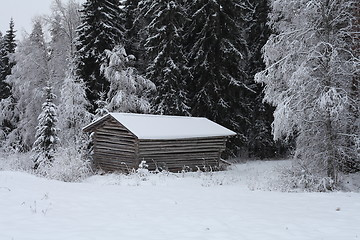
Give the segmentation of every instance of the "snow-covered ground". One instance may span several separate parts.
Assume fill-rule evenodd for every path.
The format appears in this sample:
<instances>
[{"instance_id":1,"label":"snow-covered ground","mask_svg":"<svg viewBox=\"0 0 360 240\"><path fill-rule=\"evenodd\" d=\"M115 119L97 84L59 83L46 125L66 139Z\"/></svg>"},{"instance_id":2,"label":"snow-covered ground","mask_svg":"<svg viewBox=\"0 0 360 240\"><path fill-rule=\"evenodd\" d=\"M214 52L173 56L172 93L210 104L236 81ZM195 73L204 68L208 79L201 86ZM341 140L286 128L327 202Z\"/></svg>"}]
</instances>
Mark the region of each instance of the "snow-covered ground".
<instances>
[{"instance_id":1,"label":"snow-covered ground","mask_svg":"<svg viewBox=\"0 0 360 240\"><path fill-rule=\"evenodd\" d=\"M316 193L289 193L273 191L277 183L277 171L279 167L289 165L289 161L256 161L236 165L230 171L210 173L160 174L141 177L137 175L128 176L122 175L96 175L86 179L80 183L67 183L40 178L23 172L0 171L0 240L31 240L74 239L78 240L129 239L162 239L231 240L251 240L312 239L340 240L360 239L360 193L350 192Z\"/></svg>"}]
</instances>

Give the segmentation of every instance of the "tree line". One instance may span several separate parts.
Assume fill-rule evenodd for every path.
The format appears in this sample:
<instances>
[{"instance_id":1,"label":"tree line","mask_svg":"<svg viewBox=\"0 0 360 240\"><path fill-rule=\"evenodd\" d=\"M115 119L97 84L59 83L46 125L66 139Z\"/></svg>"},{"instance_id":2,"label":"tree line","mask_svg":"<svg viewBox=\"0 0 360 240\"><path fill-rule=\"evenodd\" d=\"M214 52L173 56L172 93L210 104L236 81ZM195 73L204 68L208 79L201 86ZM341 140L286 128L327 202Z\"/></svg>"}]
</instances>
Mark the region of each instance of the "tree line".
<instances>
[{"instance_id":1,"label":"tree line","mask_svg":"<svg viewBox=\"0 0 360 240\"><path fill-rule=\"evenodd\" d=\"M229 140L227 155L233 156L272 157L284 151L291 151L306 173L320 175L336 181L338 172L359 171L359 105L359 3L354 0L297 1L293 0L270 1L264 0L231 1L199 0L195 1L179 0L125 0L87 0L82 6L73 0L64 3L59 0L55 0L52 5L52 15L36 20L31 33L16 44L15 39L14 22L10 22L10 30L0 38L1 63L1 132L3 146L21 151L29 151L40 136L36 133L45 103L49 104L50 95L56 106L58 133L62 145L83 142L81 128L93 119L111 111L206 117L237 132L237 136Z\"/></svg>"}]
</instances>

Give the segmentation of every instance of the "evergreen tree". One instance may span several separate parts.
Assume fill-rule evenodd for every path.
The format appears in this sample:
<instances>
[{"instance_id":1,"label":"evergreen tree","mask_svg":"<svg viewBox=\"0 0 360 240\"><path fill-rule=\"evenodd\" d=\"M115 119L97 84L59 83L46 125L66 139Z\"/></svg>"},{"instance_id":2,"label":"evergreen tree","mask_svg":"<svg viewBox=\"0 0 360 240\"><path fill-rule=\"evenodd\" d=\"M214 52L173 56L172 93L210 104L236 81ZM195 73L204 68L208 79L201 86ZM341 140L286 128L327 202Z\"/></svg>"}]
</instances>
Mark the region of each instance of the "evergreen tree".
<instances>
[{"instance_id":1,"label":"evergreen tree","mask_svg":"<svg viewBox=\"0 0 360 240\"><path fill-rule=\"evenodd\" d=\"M6 77L11 74L11 70L15 64L11 59L10 57L15 51L16 45L15 38L14 21L11 19L9 26L9 29L4 36L2 49L0 57L1 57L1 64L3 65L1 69L0 76L0 100L6 98L10 96L11 92L10 86L5 82Z\"/></svg>"},{"instance_id":2,"label":"evergreen tree","mask_svg":"<svg viewBox=\"0 0 360 240\"><path fill-rule=\"evenodd\" d=\"M110 82L101 74L100 67L105 56L104 53L105 50L111 50L122 41L123 35L123 31L120 25L120 21L119 19L122 15L118 0L88 0L83 4L82 15L82 23L77 31L78 35L76 44L78 64L77 65L77 73L82 80L83 78L87 88L87 97L91 104L90 110L94 112L96 108L95 103L98 99L100 91L109 91Z\"/></svg>"},{"instance_id":3,"label":"evergreen tree","mask_svg":"<svg viewBox=\"0 0 360 240\"><path fill-rule=\"evenodd\" d=\"M104 116L109 113L109 110L107 108L109 104L106 99L106 93L104 92L100 92L100 96L99 100L96 101L96 103L98 107L95 111L95 118L99 118L103 116Z\"/></svg>"},{"instance_id":4,"label":"evergreen tree","mask_svg":"<svg viewBox=\"0 0 360 240\"><path fill-rule=\"evenodd\" d=\"M3 86L3 85L7 84L3 81L6 79L3 79L2 72L6 71L5 70L5 64L4 59L6 55L5 47L5 43L4 38L0 30L0 89L3 89L7 87ZM0 96L0 100L3 99L6 94L1 93L4 90L0 90Z\"/></svg>"},{"instance_id":5,"label":"evergreen tree","mask_svg":"<svg viewBox=\"0 0 360 240\"><path fill-rule=\"evenodd\" d=\"M250 86L254 93L249 96L249 103L251 107L251 123L248 127L247 136L247 143L250 156L253 156L262 158L274 156L280 143L275 143L271 131L271 124L273 121L273 116L274 108L267 103L263 102L264 95L263 90L264 88L262 84L256 83L254 81L255 74L265 69L265 65L263 61L261 49L265 44L269 37L271 32L269 28L266 24L268 15L270 10L268 4L268 0L251 0L250 2L254 8L254 12L251 16L251 20L249 23L249 30L247 36L247 40L249 48L248 74Z\"/></svg>"},{"instance_id":6,"label":"evergreen tree","mask_svg":"<svg viewBox=\"0 0 360 240\"><path fill-rule=\"evenodd\" d=\"M56 106L53 102L56 97L52 92L52 87L48 86L44 88L46 100L42 105L42 111L38 117L38 124L36 134L35 136L36 140L34 143L32 150L36 153L33 159L34 163L34 169L46 175L46 172L51 165L54 159L54 154L56 150L56 147L59 142L58 134L56 110Z\"/></svg>"},{"instance_id":7,"label":"evergreen tree","mask_svg":"<svg viewBox=\"0 0 360 240\"><path fill-rule=\"evenodd\" d=\"M248 95L253 93L253 90L249 88L248 83L247 69L248 49L245 36L248 19L248 15L251 8L242 1L208 0L191 1L190 16L190 24L187 30L188 34L189 67L191 75L191 78L189 82L191 102L191 113L195 116L203 116L215 121L237 132L238 136L229 143L232 150L246 141L246 132L250 122L249 116L251 110L247 100Z\"/></svg>"},{"instance_id":8,"label":"evergreen tree","mask_svg":"<svg viewBox=\"0 0 360 240\"><path fill-rule=\"evenodd\" d=\"M150 104L147 98L151 91L155 90L155 85L149 80L140 75L132 65L132 62L135 56L129 55L128 56L123 46L117 46L111 51L106 50L107 61L102 66L103 73L110 83L110 89L107 95L107 99L109 103L107 107L108 111L131 112L135 112L140 113L149 112L150 108Z\"/></svg>"},{"instance_id":9,"label":"evergreen tree","mask_svg":"<svg viewBox=\"0 0 360 240\"><path fill-rule=\"evenodd\" d=\"M126 0L124 5L125 13L125 26L124 24L126 30L125 35L126 37L124 42L124 46L128 54L135 56L136 61L134 63L134 67L138 70L140 74L146 74L146 69L148 65L148 59L145 53L146 51L144 45L148 36L147 30L149 25L151 21L152 15L148 13L150 7L154 1L148 0Z\"/></svg>"},{"instance_id":10,"label":"evergreen tree","mask_svg":"<svg viewBox=\"0 0 360 240\"><path fill-rule=\"evenodd\" d=\"M276 34L271 35L264 48L266 66L265 70L256 75L258 81L266 84L265 91L265 100L276 106L273 125L275 138L286 137L292 137L296 132L296 159L302 169L300 175L307 174L320 178L325 188L331 188L333 183L337 183L339 171L349 171L347 163L351 162L352 171L360 170L360 158L354 138L360 136L359 130L354 124L354 113L359 111L358 99L350 94L354 82L359 86L357 75L360 64L359 58L354 55L353 43L358 41L360 35L354 34L353 25L356 19L355 8L359 1L351 0L302 1L292 0L272 1L272 12L270 16L270 25Z\"/></svg>"},{"instance_id":11,"label":"evergreen tree","mask_svg":"<svg viewBox=\"0 0 360 240\"><path fill-rule=\"evenodd\" d=\"M126 0L124 4L124 17L125 23L124 21L125 37L124 46L126 50L129 54L134 55L138 60L140 56L140 54L138 54L139 44L139 38L138 33L141 29L138 29L139 14L139 10L138 5L140 1L141 0Z\"/></svg>"},{"instance_id":12,"label":"evergreen tree","mask_svg":"<svg viewBox=\"0 0 360 240\"><path fill-rule=\"evenodd\" d=\"M146 54L150 64L147 69L147 78L154 82L157 88L157 92L152 102L155 113L171 115L189 115L189 110L185 80L186 72L186 57L184 51L184 28L187 18L182 1L164 0L159 1L154 1L148 2L151 4L147 13L153 19L147 28L148 36L145 44Z\"/></svg>"}]
</instances>

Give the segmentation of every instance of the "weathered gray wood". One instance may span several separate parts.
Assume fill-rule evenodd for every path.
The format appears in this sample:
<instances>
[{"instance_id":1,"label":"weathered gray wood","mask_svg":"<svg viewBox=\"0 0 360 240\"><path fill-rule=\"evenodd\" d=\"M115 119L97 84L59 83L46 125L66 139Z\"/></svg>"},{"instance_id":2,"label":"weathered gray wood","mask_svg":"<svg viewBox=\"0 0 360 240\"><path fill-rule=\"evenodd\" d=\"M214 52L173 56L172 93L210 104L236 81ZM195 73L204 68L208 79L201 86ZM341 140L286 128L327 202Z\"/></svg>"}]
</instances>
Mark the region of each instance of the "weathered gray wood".
<instances>
[{"instance_id":1,"label":"weathered gray wood","mask_svg":"<svg viewBox=\"0 0 360 240\"><path fill-rule=\"evenodd\" d=\"M210 137L206 138L197 138L183 139L179 139L161 140L147 140L141 139L140 141L140 145L150 145L169 144L177 144L191 143L198 143L215 142L224 143L224 139L225 140L227 139L223 137Z\"/></svg>"},{"instance_id":2,"label":"weathered gray wood","mask_svg":"<svg viewBox=\"0 0 360 240\"><path fill-rule=\"evenodd\" d=\"M190 152L205 152L214 151L218 152L220 148L221 150L224 149L220 146L213 146L193 147L185 147L179 146L177 147L170 148L168 147L163 147L143 149L139 148L139 153L140 155L145 154L167 153L176 153L181 152L179 153Z\"/></svg>"},{"instance_id":3,"label":"weathered gray wood","mask_svg":"<svg viewBox=\"0 0 360 240\"><path fill-rule=\"evenodd\" d=\"M130 132L120 124L112 119L109 119L97 127L93 138L94 146L94 154L93 156L95 165L102 169L106 171L126 171L130 170L134 168L135 155L136 151L135 147L136 137Z\"/></svg>"},{"instance_id":4,"label":"weathered gray wood","mask_svg":"<svg viewBox=\"0 0 360 240\"><path fill-rule=\"evenodd\" d=\"M97 132L97 133L102 134L106 136L121 136L125 138L135 139L133 138L135 137L130 134L118 133L117 133L110 130L103 129L99 129Z\"/></svg>"},{"instance_id":5,"label":"weathered gray wood","mask_svg":"<svg viewBox=\"0 0 360 240\"><path fill-rule=\"evenodd\" d=\"M128 159L126 158L132 159L132 162L135 158L135 155L131 153L120 153L112 151L106 150L104 150L100 149L102 150L98 150L94 153L94 157L95 156L101 155L106 156L110 158L115 158L113 159L121 158Z\"/></svg>"},{"instance_id":6,"label":"weathered gray wood","mask_svg":"<svg viewBox=\"0 0 360 240\"><path fill-rule=\"evenodd\" d=\"M93 156L95 165L106 171L128 171L139 166L140 162L145 160L149 166L149 170L153 170L159 165L164 166L171 171L181 171L185 166L194 170L198 168L208 167L215 168L219 165L220 155L226 146L226 137L220 137L197 138L181 139L155 139L151 140L145 139L139 139L121 124L111 117L106 118L106 120L93 126L85 131L95 131L93 138L94 146L94 154Z\"/></svg>"},{"instance_id":7,"label":"weathered gray wood","mask_svg":"<svg viewBox=\"0 0 360 240\"><path fill-rule=\"evenodd\" d=\"M121 140L120 143L122 144L117 144L112 142L112 143L104 141L100 142L98 141L94 141L94 144L95 142L97 146L107 147L111 148L120 149L126 148L124 149L133 149L131 150L135 151L135 146L133 145L134 146L129 146L129 145L125 143L121 143Z\"/></svg>"}]
</instances>

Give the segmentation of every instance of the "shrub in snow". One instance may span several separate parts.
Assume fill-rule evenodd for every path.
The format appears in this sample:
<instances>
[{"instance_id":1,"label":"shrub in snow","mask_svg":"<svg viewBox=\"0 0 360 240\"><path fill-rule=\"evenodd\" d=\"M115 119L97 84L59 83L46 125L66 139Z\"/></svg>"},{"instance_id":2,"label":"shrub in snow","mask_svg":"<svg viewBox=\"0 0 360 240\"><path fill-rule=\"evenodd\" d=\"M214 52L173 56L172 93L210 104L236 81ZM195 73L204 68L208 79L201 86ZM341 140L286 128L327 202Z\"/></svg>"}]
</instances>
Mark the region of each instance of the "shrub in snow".
<instances>
[{"instance_id":1,"label":"shrub in snow","mask_svg":"<svg viewBox=\"0 0 360 240\"><path fill-rule=\"evenodd\" d=\"M144 181L148 180L148 177L150 173L148 169L148 164L147 166L146 161L141 161L141 163L139 165L138 169L136 171L137 176L143 181Z\"/></svg>"},{"instance_id":2,"label":"shrub in snow","mask_svg":"<svg viewBox=\"0 0 360 240\"><path fill-rule=\"evenodd\" d=\"M281 177L281 184L279 180L279 186L278 186L281 191L307 191L314 192L312 191L321 192L332 191L337 189L335 182L332 178L328 177L324 177L319 174L314 174L314 172L308 169L304 168L304 165L294 164L291 168L283 169Z\"/></svg>"},{"instance_id":3,"label":"shrub in snow","mask_svg":"<svg viewBox=\"0 0 360 240\"><path fill-rule=\"evenodd\" d=\"M21 171L32 172L33 170L33 162L28 160L31 159L31 154L33 153L27 152L29 153L8 152L0 151L0 171Z\"/></svg>"},{"instance_id":4,"label":"shrub in snow","mask_svg":"<svg viewBox=\"0 0 360 240\"><path fill-rule=\"evenodd\" d=\"M55 156L52 166L48 173L48 177L54 179L67 182L75 182L85 178L92 174L91 162L89 158L84 155L82 150L76 147L70 147L59 150Z\"/></svg>"}]
</instances>

